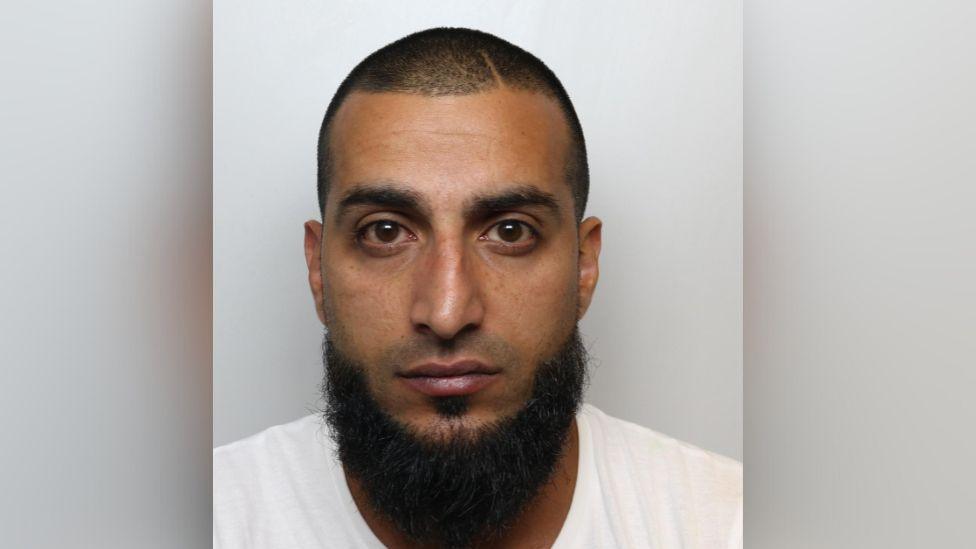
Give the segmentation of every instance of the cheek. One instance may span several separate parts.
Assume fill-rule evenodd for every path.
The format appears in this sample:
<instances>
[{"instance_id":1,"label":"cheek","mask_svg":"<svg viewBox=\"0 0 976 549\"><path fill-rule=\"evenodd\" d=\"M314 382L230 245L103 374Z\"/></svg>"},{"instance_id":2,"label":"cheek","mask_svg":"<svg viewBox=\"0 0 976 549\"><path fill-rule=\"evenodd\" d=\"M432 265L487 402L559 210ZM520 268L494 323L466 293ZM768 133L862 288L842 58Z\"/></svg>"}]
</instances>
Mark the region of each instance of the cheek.
<instances>
[{"instance_id":1,"label":"cheek","mask_svg":"<svg viewBox=\"0 0 976 549\"><path fill-rule=\"evenodd\" d=\"M487 319L491 329L499 332L524 351L526 359L533 362L550 355L563 343L575 324L577 303L577 275L575 262L557 261L541 261L534 264L514 264L509 268L495 268L491 274L492 282L487 289L486 296L490 312Z\"/></svg>"},{"instance_id":2,"label":"cheek","mask_svg":"<svg viewBox=\"0 0 976 549\"><path fill-rule=\"evenodd\" d=\"M342 267L325 266L323 289L326 313L329 319L329 328L334 337L341 342L345 351L360 360L375 361L380 353L392 340L404 337L402 328L407 317L404 298L407 294L404 279L378 274L374 271L361 268L347 261Z\"/></svg>"}]
</instances>

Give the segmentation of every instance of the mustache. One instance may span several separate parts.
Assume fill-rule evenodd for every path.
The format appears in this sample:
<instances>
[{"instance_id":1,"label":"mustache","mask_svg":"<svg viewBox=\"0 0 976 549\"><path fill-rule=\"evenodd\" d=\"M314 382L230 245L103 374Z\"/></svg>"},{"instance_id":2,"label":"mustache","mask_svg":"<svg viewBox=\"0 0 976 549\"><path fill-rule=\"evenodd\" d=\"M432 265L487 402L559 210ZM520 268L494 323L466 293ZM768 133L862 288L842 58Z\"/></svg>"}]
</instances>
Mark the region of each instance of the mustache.
<instances>
[{"instance_id":1,"label":"mustache","mask_svg":"<svg viewBox=\"0 0 976 549\"><path fill-rule=\"evenodd\" d=\"M510 369L518 365L518 356L513 346L499 337L481 333L466 333L449 340L440 340L419 335L406 341L392 345L384 351L377 362L383 370L396 371L412 364L431 359L435 359L446 362L458 357L475 358L503 369Z\"/></svg>"}]
</instances>

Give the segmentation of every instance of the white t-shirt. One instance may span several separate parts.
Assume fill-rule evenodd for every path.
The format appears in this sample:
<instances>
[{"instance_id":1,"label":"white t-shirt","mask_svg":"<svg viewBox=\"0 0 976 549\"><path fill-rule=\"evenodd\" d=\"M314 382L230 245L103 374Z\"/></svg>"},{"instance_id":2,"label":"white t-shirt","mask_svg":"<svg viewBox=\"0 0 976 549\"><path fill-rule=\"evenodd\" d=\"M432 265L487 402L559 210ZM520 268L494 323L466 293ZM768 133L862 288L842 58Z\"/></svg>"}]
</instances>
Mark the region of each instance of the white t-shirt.
<instances>
[{"instance_id":1,"label":"white t-shirt","mask_svg":"<svg viewBox=\"0 0 976 549\"><path fill-rule=\"evenodd\" d=\"M742 544L742 464L611 416L586 403L577 416L580 450L577 481L569 513L553 548L740 548ZM215 549L265 549L364 548L383 547L357 510L322 417L312 415L213 450L213 532Z\"/></svg>"}]
</instances>

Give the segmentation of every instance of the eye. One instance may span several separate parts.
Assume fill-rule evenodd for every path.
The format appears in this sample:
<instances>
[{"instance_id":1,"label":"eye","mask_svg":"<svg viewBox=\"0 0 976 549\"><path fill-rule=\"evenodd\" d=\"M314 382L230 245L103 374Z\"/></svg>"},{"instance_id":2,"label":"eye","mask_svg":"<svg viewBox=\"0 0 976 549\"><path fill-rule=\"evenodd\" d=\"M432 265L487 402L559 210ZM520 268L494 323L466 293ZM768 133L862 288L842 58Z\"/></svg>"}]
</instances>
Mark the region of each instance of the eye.
<instances>
[{"instance_id":1,"label":"eye","mask_svg":"<svg viewBox=\"0 0 976 549\"><path fill-rule=\"evenodd\" d=\"M535 229L526 223L515 219L508 219L499 222L492 226L489 230L482 238L488 240L504 244L510 246L523 246L531 243L537 238L537 233Z\"/></svg>"},{"instance_id":2,"label":"eye","mask_svg":"<svg viewBox=\"0 0 976 549\"><path fill-rule=\"evenodd\" d=\"M364 244L372 246L380 246L385 247L398 244L405 241L415 239L413 235L399 223L391 220L380 220L368 224L364 226L357 231L357 239Z\"/></svg>"}]
</instances>

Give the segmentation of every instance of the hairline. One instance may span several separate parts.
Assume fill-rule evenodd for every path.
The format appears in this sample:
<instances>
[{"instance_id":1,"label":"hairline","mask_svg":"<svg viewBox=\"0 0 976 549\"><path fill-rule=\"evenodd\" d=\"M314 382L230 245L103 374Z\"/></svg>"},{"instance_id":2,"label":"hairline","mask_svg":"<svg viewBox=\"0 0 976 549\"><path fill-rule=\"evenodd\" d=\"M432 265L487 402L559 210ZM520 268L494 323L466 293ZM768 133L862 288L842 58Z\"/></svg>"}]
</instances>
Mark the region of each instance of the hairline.
<instances>
[{"instance_id":1,"label":"hairline","mask_svg":"<svg viewBox=\"0 0 976 549\"><path fill-rule=\"evenodd\" d=\"M373 89L353 85L341 98L338 104L334 105L334 111L323 128L319 143L319 153L324 154L330 159L334 158L332 143L334 122L350 97L359 94L367 95L398 94L431 98L473 96L489 93L503 89L540 95L551 101L558 111L563 122L563 130L568 138L565 145L564 172L564 184L568 185L573 204L573 218L578 225L581 221L583 212L578 212L579 207L578 202L581 198L577 196L576 183L571 180L570 173L571 167L576 161L576 151L580 146L570 118L561 103L555 91L543 86L528 86L507 82L498 75L492 66L496 79L473 92L463 92L441 93L402 89ZM324 223L326 205L331 194L334 161L324 162L327 169L323 177L327 183L323 188L324 194L321 204L321 216ZM319 165L323 165L320 158Z\"/></svg>"}]
</instances>

